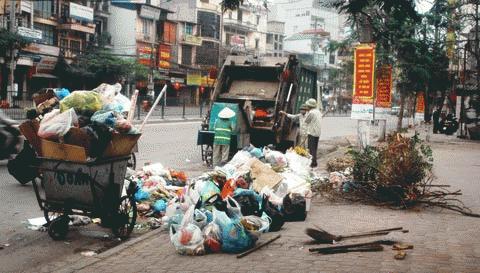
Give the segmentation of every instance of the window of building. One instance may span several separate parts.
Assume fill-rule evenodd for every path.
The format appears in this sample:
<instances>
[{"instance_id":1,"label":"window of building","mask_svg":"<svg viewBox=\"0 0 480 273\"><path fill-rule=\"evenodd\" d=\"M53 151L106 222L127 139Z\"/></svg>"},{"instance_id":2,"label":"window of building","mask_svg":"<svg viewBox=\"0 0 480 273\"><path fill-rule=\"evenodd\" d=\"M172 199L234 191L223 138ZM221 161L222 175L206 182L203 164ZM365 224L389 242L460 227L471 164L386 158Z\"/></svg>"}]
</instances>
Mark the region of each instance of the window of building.
<instances>
[{"instance_id":1,"label":"window of building","mask_svg":"<svg viewBox=\"0 0 480 273\"><path fill-rule=\"evenodd\" d=\"M81 41L74 40L70 40L70 48L73 53L78 54L81 52Z\"/></svg>"},{"instance_id":2,"label":"window of building","mask_svg":"<svg viewBox=\"0 0 480 273\"><path fill-rule=\"evenodd\" d=\"M282 43L279 43L278 46L278 50L282 50L283 48L283 47Z\"/></svg>"},{"instance_id":3,"label":"window of building","mask_svg":"<svg viewBox=\"0 0 480 273\"><path fill-rule=\"evenodd\" d=\"M231 45L231 39L233 35L234 34L228 33L226 33L226 42L225 40L226 45Z\"/></svg>"},{"instance_id":4,"label":"window of building","mask_svg":"<svg viewBox=\"0 0 480 273\"><path fill-rule=\"evenodd\" d=\"M240 22L242 22L243 16L243 11L241 10L237 10L237 20Z\"/></svg>"},{"instance_id":5,"label":"window of building","mask_svg":"<svg viewBox=\"0 0 480 273\"><path fill-rule=\"evenodd\" d=\"M46 25L42 24L34 23L34 28L38 30L42 31L42 40L39 42L50 45L54 45L55 44L55 40L54 35L55 30L54 26Z\"/></svg>"},{"instance_id":6,"label":"window of building","mask_svg":"<svg viewBox=\"0 0 480 273\"><path fill-rule=\"evenodd\" d=\"M278 50L278 43L275 42L274 45L274 50Z\"/></svg>"},{"instance_id":7,"label":"window of building","mask_svg":"<svg viewBox=\"0 0 480 273\"><path fill-rule=\"evenodd\" d=\"M209 3L209 0L199 0L204 3Z\"/></svg>"},{"instance_id":8,"label":"window of building","mask_svg":"<svg viewBox=\"0 0 480 273\"><path fill-rule=\"evenodd\" d=\"M231 19L232 19L232 14L231 10L228 14L228 18Z\"/></svg>"},{"instance_id":9,"label":"window of building","mask_svg":"<svg viewBox=\"0 0 480 273\"><path fill-rule=\"evenodd\" d=\"M192 63L192 46L186 45L182 45L182 64L187 65L191 65Z\"/></svg>"},{"instance_id":10,"label":"window of building","mask_svg":"<svg viewBox=\"0 0 480 273\"><path fill-rule=\"evenodd\" d=\"M260 23L260 15L257 15L256 18L256 24L259 25Z\"/></svg>"},{"instance_id":11,"label":"window of building","mask_svg":"<svg viewBox=\"0 0 480 273\"><path fill-rule=\"evenodd\" d=\"M44 0L46 1L33 1L34 5L34 15L37 17L45 18L49 18L52 16L53 8L53 1L49 0Z\"/></svg>"},{"instance_id":12,"label":"window of building","mask_svg":"<svg viewBox=\"0 0 480 273\"><path fill-rule=\"evenodd\" d=\"M203 37L218 39L219 39L220 32L220 16L212 12L200 11L198 11L197 16L197 21L199 27L200 25L200 35Z\"/></svg>"},{"instance_id":13,"label":"window of building","mask_svg":"<svg viewBox=\"0 0 480 273\"><path fill-rule=\"evenodd\" d=\"M176 42L176 27L174 23L170 22L165 22L164 25L163 41L164 41L168 43L172 43L172 44Z\"/></svg>"},{"instance_id":14,"label":"window of building","mask_svg":"<svg viewBox=\"0 0 480 273\"><path fill-rule=\"evenodd\" d=\"M268 44L272 44L273 42L273 36L275 35L271 34L267 34L266 37L266 43Z\"/></svg>"},{"instance_id":15,"label":"window of building","mask_svg":"<svg viewBox=\"0 0 480 273\"><path fill-rule=\"evenodd\" d=\"M68 47L68 40L66 39L61 39L60 43L60 47L63 49L68 49L69 45Z\"/></svg>"},{"instance_id":16,"label":"window of building","mask_svg":"<svg viewBox=\"0 0 480 273\"><path fill-rule=\"evenodd\" d=\"M188 23L186 23L185 26L185 34L192 35L193 35L193 25Z\"/></svg>"},{"instance_id":17,"label":"window of building","mask_svg":"<svg viewBox=\"0 0 480 273\"><path fill-rule=\"evenodd\" d=\"M151 32L151 28L152 22L148 19L141 18L142 26L142 33L146 36L150 36Z\"/></svg>"},{"instance_id":18,"label":"window of building","mask_svg":"<svg viewBox=\"0 0 480 273\"><path fill-rule=\"evenodd\" d=\"M203 41L203 43L201 47L197 47L196 51L196 64L205 65L218 65L219 51L219 47L218 43L216 43L208 41Z\"/></svg>"},{"instance_id":19,"label":"window of building","mask_svg":"<svg viewBox=\"0 0 480 273\"><path fill-rule=\"evenodd\" d=\"M257 39L259 38L255 39L255 49L258 49L259 47L259 39Z\"/></svg>"}]
</instances>

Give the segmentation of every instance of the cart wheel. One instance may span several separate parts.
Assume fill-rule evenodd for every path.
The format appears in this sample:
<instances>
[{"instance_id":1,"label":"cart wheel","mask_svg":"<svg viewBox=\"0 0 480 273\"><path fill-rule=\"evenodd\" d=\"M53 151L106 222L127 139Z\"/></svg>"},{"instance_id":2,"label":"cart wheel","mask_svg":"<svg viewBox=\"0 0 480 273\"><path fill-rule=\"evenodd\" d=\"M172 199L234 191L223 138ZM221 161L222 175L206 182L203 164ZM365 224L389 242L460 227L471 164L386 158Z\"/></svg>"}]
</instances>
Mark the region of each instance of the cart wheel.
<instances>
[{"instance_id":1,"label":"cart wheel","mask_svg":"<svg viewBox=\"0 0 480 273\"><path fill-rule=\"evenodd\" d=\"M44 216L48 226L49 225L54 221L54 220L62 217L62 213L53 211L51 211L47 208L45 206L44 212Z\"/></svg>"},{"instance_id":2,"label":"cart wheel","mask_svg":"<svg viewBox=\"0 0 480 273\"><path fill-rule=\"evenodd\" d=\"M68 225L70 221L70 219L67 215L63 215L51 221L51 222L48 229L48 233L51 238L55 240L63 240L66 236L68 232Z\"/></svg>"},{"instance_id":3,"label":"cart wheel","mask_svg":"<svg viewBox=\"0 0 480 273\"><path fill-rule=\"evenodd\" d=\"M127 162L127 167L128 167L134 170L136 169L136 164L137 162L135 153L131 153L129 160Z\"/></svg>"},{"instance_id":4,"label":"cart wheel","mask_svg":"<svg viewBox=\"0 0 480 273\"><path fill-rule=\"evenodd\" d=\"M203 159L207 166L209 166L209 167L213 165L213 147L210 145L206 145L204 149Z\"/></svg>"},{"instance_id":5,"label":"cart wheel","mask_svg":"<svg viewBox=\"0 0 480 273\"><path fill-rule=\"evenodd\" d=\"M112 229L114 235L122 239L128 238L133 230L136 222L137 213L137 209L136 204L132 197L124 196L120 199L118 211L113 220L114 222Z\"/></svg>"}]
</instances>

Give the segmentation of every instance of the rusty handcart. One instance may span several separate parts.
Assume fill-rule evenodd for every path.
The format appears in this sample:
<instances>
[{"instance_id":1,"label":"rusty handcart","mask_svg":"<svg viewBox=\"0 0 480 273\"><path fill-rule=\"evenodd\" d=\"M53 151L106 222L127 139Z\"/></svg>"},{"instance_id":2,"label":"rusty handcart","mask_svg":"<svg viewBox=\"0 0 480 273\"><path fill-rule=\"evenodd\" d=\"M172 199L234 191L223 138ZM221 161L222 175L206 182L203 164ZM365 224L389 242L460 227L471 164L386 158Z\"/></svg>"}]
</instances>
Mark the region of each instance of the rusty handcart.
<instances>
[{"instance_id":1,"label":"rusty handcart","mask_svg":"<svg viewBox=\"0 0 480 273\"><path fill-rule=\"evenodd\" d=\"M122 156L83 162L77 162L46 158L40 158L38 167L42 174L41 178L33 180L34 190L40 207L43 211L48 225L48 233L54 240L62 240L67 234L71 215L82 215L102 219L102 224L110 226L115 236L123 239L129 237L136 223L137 210L133 195L137 186L132 182L124 194L122 195L129 156ZM40 193L40 187L44 188L44 193ZM41 186L37 183L41 179Z\"/></svg>"}]
</instances>

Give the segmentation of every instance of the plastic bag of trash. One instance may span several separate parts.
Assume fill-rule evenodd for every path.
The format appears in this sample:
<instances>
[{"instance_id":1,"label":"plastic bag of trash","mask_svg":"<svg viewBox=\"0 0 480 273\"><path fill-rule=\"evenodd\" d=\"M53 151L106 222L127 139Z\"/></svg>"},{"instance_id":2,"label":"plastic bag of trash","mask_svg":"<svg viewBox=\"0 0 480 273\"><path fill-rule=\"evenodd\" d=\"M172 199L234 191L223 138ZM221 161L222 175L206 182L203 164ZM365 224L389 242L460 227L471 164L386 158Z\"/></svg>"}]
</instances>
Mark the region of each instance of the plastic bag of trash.
<instances>
[{"instance_id":1,"label":"plastic bag of trash","mask_svg":"<svg viewBox=\"0 0 480 273\"><path fill-rule=\"evenodd\" d=\"M213 212L214 218L214 222L217 223L220 228L222 236L222 251L229 253L238 253L250 248L253 246L254 242L247 233L243 226L240 222L240 219L232 219L228 217L226 213L214 209Z\"/></svg>"},{"instance_id":2,"label":"plastic bag of trash","mask_svg":"<svg viewBox=\"0 0 480 273\"><path fill-rule=\"evenodd\" d=\"M73 107L77 112L86 111L90 111L95 112L101 109L103 105L100 95L98 93L90 91L75 91L60 101L60 111L63 112Z\"/></svg>"},{"instance_id":3,"label":"plastic bag of trash","mask_svg":"<svg viewBox=\"0 0 480 273\"><path fill-rule=\"evenodd\" d=\"M263 149L263 153L265 157L265 159L273 168L277 168L281 169L282 168L286 168L288 165L287 159L284 154L278 151L274 151L268 148L269 147L264 147Z\"/></svg>"},{"instance_id":4,"label":"plastic bag of trash","mask_svg":"<svg viewBox=\"0 0 480 273\"><path fill-rule=\"evenodd\" d=\"M168 178L169 179L171 179L170 174L170 172L166 169L164 167L161 163L154 163L156 164L147 165L142 168L143 172L147 175L152 176L154 175L159 176L164 176Z\"/></svg>"},{"instance_id":5,"label":"plastic bag of trash","mask_svg":"<svg viewBox=\"0 0 480 273\"><path fill-rule=\"evenodd\" d=\"M250 190L237 189L234 194L233 198L237 201L241 208L241 214L245 216L252 215L260 216L261 214L261 210L260 208L262 197L255 192L256 191Z\"/></svg>"},{"instance_id":6,"label":"plastic bag of trash","mask_svg":"<svg viewBox=\"0 0 480 273\"><path fill-rule=\"evenodd\" d=\"M96 123L99 124L103 124L111 128L115 129L121 133L129 133L132 129L132 124L127 121L122 115L117 112L113 111L107 111L101 110L101 111L94 112L96 113L91 117L91 121Z\"/></svg>"},{"instance_id":7,"label":"plastic bag of trash","mask_svg":"<svg viewBox=\"0 0 480 273\"><path fill-rule=\"evenodd\" d=\"M288 163L289 168L297 175L301 177L306 179L306 178L310 177L310 169L311 159L306 157L301 156L296 153L293 151L287 151L285 155L286 158Z\"/></svg>"},{"instance_id":8,"label":"plastic bag of trash","mask_svg":"<svg viewBox=\"0 0 480 273\"><path fill-rule=\"evenodd\" d=\"M204 236L205 238L204 243L206 250L212 253L216 253L220 252L222 247L221 232L220 227L214 222L210 222L204 229Z\"/></svg>"},{"instance_id":9,"label":"plastic bag of trash","mask_svg":"<svg viewBox=\"0 0 480 273\"><path fill-rule=\"evenodd\" d=\"M284 217L285 221L304 221L306 218L306 202L305 197L300 194L292 193L287 195L286 195L283 201L283 209Z\"/></svg>"},{"instance_id":10,"label":"plastic bag of trash","mask_svg":"<svg viewBox=\"0 0 480 273\"><path fill-rule=\"evenodd\" d=\"M105 104L104 105L102 110L110 111L114 111L120 113L128 112L130 110L131 102L127 97L122 94L117 94L113 99L111 103Z\"/></svg>"},{"instance_id":11,"label":"plastic bag of trash","mask_svg":"<svg viewBox=\"0 0 480 273\"><path fill-rule=\"evenodd\" d=\"M70 91L68 89L64 88L58 88L54 90L54 92L58 99L61 100L69 95L70 95Z\"/></svg>"},{"instance_id":12,"label":"plastic bag of trash","mask_svg":"<svg viewBox=\"0 0 480 273\"><path fill-rule=\"evenodd\" d=\"M58 109L54 109L54 110L47 114L45 116L40 123L38 132L38 136L45 139L56 140L60 137L62 137L67 134L69 130L73 127L78 126L78 119L76 114L74 110L70 109L65 112L61 113Z\"/></svg>"},{"instance_id":13,"label":"plastic bag of trash","mask_svg":"<svg viewBox=\"0 0 480 273\"><path fill-rule=\"evenodd\" d=\"M262 233L267 232L269 229L270 223L271 221L267 215L263 218L258 216L250 215L249 216L245 216L241 218L240 222L244 228L250 236L253 241L257 241Z\"/></svg>"},{"instance_id":14,"label":"plastic bag of trash","mask_svg":"<svg viewBox=\"0 0 480 273\"><path fill-rule=\"evenodd\" d=\"M147 192L140 188L140 189L136 190L138 191L134 194L134 197L137 202L147 200L150 198L150 193Z\"/></svg>"},{"instance_id":15,"label":"plastic bag of trash","mask_svg":"<svg viewBox=\"0 0 480 273\"><path fill-rule=\"evenodd\" d=\"M252 157L256 157L256 158L260 159L264 157L262 150L259 148L254 147L256 146L251 145L250 146L246 148L248 152L249 152Z\"/></svg>"},{"instance_id":16,"label":"plastic bag of trash","mask_svg":"<svg viewBox=\"0 0 480 273\"><path fill-rule=\"evenodd\" d=\"M241 208L239 204L236 200L229 196L225 201L226 201L227 208L227 212L226 210L228 216L233 219L234 218L241 218L242 216Z\"/></svg>"},{"instance_id":17,"label":"plastic bag of trash","mask_svg":"<svg viewBox=\"0 0 480 273\"><path fill-rule=\"evenodd\" d=\"M208 181L203 187L201 190L200 195L202 199L202 202L206 202L212 196L220 193L220 189L218 187L214 182L210 181Z\"/></svg>"},{"instance_id":18,"label":"plastic bag of trash","mask_svg":"<svg viewBox=\"0 0 480 273\"><path fill-rule=\"evenodd\" d=\"M270 219L271 219L270 224L269 231L276 232L274 231L279 231L284 224L285 220L284 219L284 215L280 209L269 201L269 198L266 196L263 197L262 205L262 209L263 213L267 214Z\"/></svg>"},{"instance_id":19,"label":"plastic bag of trash","mask_svg":"<svg viewBox=\"0 0 480 273\"><path fill-rule=\"evenodd\" d=\"M155 201L155 202L152 207L153 207L154 212L158 213L167 211L166 210L167 204L164 199L162 199Z\"/></svg>"},{"instance_id":20,"label":"plastic bag of trash","mask_svg":"<svg viewBox=\"0 0 480 273\"><path fill-rule=\"evenodd\" d=\"M241 166L247 162L252 158L251 154L247 151L240 150L242 151L237 152L234 156L228 163L229 164L236 167L237 168Z\"/></svg>"},{"instance_id":21,"label":"plastic bag of trash","mask_svg":"<svg viewBox=\"0 0 480 273\"><path fill-rule=\"evenodd\" d=\"M103 83L91 91L93 91L99 93L101 97L102 101L104 105L111 104L115 101L115 96L118 95L121 90L122 86L118 83L114 85L111 85Z\"/></svg>"},{"instance_id":22,"label":"plastic bag of trash","mask_svg":"<svg viewBox=\"0 0 480 273\"><path fill-rule=\"evenodd\" d=\"M190 223L185 226L171 225L170 228L170 239L176 250L178 254L185 255L201 255L205 254L204 242L204 238L201 229L197 226Z\"/></svg>"},{"instance_id":23,"label":"plastic bag of trash","mask_svg":"<svg viewBox=\"0 0 480 273\"><path fill-rule=\"evenodd\" d=\"M234 179L230 179L226 181L221 191L221 195L222 199L226 199L227 197L232 196L236 188L236 184Z\"/></svg>"},{"instance_id":24,"label":"plastic bag of trash","mask_svg":"<svg viewBox=\"0 0 480 273\"><path fill-rule=\"evenodd\" d=\"M303 178L296 174L292 172L284 172L280 175L282 175L284 179L283 181L287 186L288 184L288 189L283 196L288 192L289 193L303 193L307 190L310 189L310 184Z\"/></svg>"}]
</instances>

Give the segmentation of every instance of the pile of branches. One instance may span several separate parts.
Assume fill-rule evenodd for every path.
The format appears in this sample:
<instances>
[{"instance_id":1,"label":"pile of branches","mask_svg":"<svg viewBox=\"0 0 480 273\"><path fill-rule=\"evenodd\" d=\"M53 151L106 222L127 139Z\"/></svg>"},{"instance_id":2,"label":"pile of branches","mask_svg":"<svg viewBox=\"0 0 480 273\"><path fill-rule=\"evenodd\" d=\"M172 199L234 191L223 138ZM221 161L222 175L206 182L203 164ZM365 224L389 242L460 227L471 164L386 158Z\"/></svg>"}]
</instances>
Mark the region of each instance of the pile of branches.
<instances>
[{"instance_id":1,"label":"pile of branches","mask_svg":"<svg viewBox=\"0 0 480 273\"><path fill-rule=\"evenodd\" d=\"M449 185L433 185L433 158L431 148L420 140L417 135L410 138L403 137L399 134L388 135L386 144L376 147L371 146L360 151L354 150L349 151L354 161L352 176L348 193L342 193L343 197L355 201L366 202L400 208L411 208L419 205L439 207L455 211L467 216L480 217L479 213L475 214L457 198L462 194L460 190L454 191L449 191Z\"/></svg>"}]
</instances>

